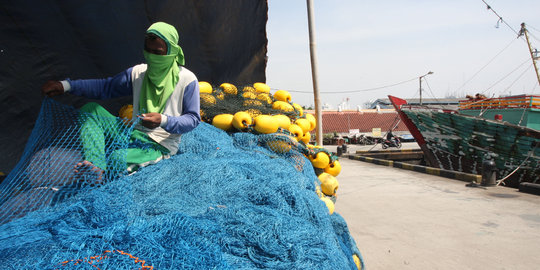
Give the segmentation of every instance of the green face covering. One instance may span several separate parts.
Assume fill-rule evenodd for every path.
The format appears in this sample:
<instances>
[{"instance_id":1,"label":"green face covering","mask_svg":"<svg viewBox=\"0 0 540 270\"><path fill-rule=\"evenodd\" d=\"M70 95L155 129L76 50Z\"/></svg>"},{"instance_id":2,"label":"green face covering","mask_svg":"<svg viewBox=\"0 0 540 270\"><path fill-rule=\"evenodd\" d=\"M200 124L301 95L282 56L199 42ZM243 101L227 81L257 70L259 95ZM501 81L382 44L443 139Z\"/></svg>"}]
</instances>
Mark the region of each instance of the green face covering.
<instances>
[{"instance_id":1,"label":"green face covering","mask_svg":"<svg viewBox=\"0 0 540 270\"><path fill-rule=\"evenodd\" d=\"M139 103L139 111L144 112L155 112L162 113L166 102L172 93L178 81L179 65L184 65L184 56L181 48L178 44L178 34L175 28L171 25L162 22L158 22L153 24L148 28L147 33L152 33L164 40L167 45L167 55L158 55L142 51L147 63L147 70L143 80Z\"/></svg>"}]
</instances>

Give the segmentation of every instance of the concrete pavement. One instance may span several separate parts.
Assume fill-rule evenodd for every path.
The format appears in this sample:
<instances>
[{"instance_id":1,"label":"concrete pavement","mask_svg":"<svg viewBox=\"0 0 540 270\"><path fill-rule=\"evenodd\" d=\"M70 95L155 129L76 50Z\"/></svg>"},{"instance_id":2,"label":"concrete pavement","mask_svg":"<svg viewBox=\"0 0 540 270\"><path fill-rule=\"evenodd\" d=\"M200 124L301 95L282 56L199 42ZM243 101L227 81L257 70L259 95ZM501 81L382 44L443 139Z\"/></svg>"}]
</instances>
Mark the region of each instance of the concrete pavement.
<instances>
[{"instance_id":1,"label":"concrete pavement","mask_svg":"<svg viewBox=\"0 0 540 270\"><path fill-rule=\"evenodd\" d=\"M540 247L540 196L517 192L517 190L503 187L475 188L465 187L466 182L390 167L382 166L341 157L342 172L337 178L340 183L336 205L336 211L344 217L365 261L367 269L539 269L540 261L538 254ZM335 146L327 146L328 150L335 151Z\"/></svg>"}]
</instances>

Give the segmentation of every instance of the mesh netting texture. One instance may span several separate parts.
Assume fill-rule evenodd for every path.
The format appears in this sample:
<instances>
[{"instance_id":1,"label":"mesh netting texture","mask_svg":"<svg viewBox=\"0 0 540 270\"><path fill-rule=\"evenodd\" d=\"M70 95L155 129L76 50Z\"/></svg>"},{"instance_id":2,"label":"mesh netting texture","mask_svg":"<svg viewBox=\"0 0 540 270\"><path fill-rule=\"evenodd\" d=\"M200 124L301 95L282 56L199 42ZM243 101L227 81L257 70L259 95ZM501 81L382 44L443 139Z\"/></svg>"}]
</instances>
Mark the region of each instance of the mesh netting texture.
<instances>
[{"instance_id":1,"label":"mesh netting texture","mask_svg":"<svg viewBox=\"0 0 540 270\"><path fill-rule=\"evenodd\" d=\"M106 180L96 183L87 179L71 182L74 164L83 160L79 138L81 113L46 99L21 161L0 187L2 219L0 227L0 266L4 269L247 269L261 268L282 269L356 269L352 255L361 256L343 218L338 214L329 215L328 210L315 191L319 181L309 161L295 149L278 154L267 146L268 136L245 133L230 134L203 122L194 130L182 136L178 154L130 175L119 174L125 163L115 152L127 147L130 128L126 127L121 133L126 135L107 143L107 162ZM40 162L50 163L52 170L38 171L46 165L32 165ZM119 119L111 119L112 124L123 126ZM66 113L66 118L62 122L61 113ZM50 154L59 158L44 157ZM64 188L71 191L62 194Z\"/></svg>"},{"instance_id":2,"label":"mesh netting texture","mask_svg":"<svg viewBox=\"0 0 540 270\"><path fill-rule=\"evenodd\" d=\"M0 203L2 209L0 213L0 223L4 223L47 205L53 204L73 195L80 190L90 186L95 187L122 174L126 167L125 150L130 144L129 138L132 130L133 124L126 124L116 117L105 117L79 111L72 107L63 105L50 99L45 99L34 128L29 138L21 159L9 175L0 185ZM78 174L74 173L76 165L90 158L107 170L102 174L83 165L77 168ZM105 130L114 131L115 136L104 136ZM101 141L101 145L96 145L93 141ZM93 151L83 151L91 146Z\"/></svg>"}]
</instances>

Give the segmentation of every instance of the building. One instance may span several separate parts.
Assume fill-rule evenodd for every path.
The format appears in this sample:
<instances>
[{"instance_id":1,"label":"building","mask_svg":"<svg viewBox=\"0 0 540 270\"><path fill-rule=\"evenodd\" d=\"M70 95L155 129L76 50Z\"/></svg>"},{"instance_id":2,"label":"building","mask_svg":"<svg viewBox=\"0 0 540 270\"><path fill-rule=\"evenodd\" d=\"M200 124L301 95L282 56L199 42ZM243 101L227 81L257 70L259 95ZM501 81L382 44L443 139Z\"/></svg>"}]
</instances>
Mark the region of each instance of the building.
<instances>
[{"instance_id":1,"label":"building","mask_svg":"<svg viewBox=\"0 0 540 270\"><path fill-rule=\"evenodd\" d=\"M422 99L422 105L429 107L445 109L454 110L458 110L459 100L461 99L455 98L438 98L436 99L432 98L427 99ZM377 99L370 105L369 109L376 109L378 105L378 107L382 109L392 109L393 106L388 98L382 99ZM415 98L413 99L406 99L407 103L411 105L420 105L420 99Z\"/></svg>"},{"instance_id":2,"label":"building","mask_svg":"<svg viewBox=\"0 0 540 270\"><path fill-rule=\"evenodd\" d=\"M363 110L327 111L322 111L323 134L334 134L338 136L350 138L362 135L373 137L383 137L391 129L395 135L410 134L405 124L401 122L397 112L393 109L365 109ZM314 114L314 110L306 111L306 112Z\"/></svg>"}]
</instances>

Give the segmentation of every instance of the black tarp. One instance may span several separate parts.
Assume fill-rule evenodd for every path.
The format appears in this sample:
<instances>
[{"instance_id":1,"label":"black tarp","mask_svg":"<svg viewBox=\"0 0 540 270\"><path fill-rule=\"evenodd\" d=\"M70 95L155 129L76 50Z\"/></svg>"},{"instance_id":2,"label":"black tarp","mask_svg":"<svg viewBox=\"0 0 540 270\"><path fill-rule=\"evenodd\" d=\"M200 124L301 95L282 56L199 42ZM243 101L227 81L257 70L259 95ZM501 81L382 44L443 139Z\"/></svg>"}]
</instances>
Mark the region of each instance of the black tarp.
<instances>
[{"instance_id":1,"label":"black tarp","mask_svg":"<svg viewBox=\"0 0 540 270\"><path fill-rule=\"evenodd\" d=\"M186 67L195 73L200 81L208 81L215 85L226 82L240 85L255 82L265 82L266 55L267 50L266 24L268 16L268 5L266 0L163 0L159 1L111 0L63 0L58 1L44 0L1 0L0 8L0 172L8 173L18 162L35 121L43 98L40 93L40 87L47 80L98 78L112 76L129 67L144 62L142 56L144 32L151 23L164 20L177 28L186 58ZM112 111L131 101L128 97L100 103ZM60 102L80 106L88 100L67 95L57 98Z\"/></svg>"}]
</instances>

